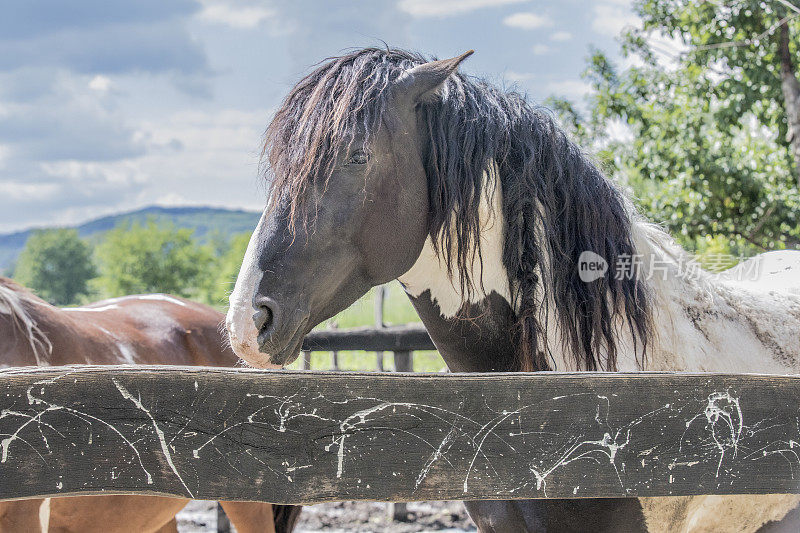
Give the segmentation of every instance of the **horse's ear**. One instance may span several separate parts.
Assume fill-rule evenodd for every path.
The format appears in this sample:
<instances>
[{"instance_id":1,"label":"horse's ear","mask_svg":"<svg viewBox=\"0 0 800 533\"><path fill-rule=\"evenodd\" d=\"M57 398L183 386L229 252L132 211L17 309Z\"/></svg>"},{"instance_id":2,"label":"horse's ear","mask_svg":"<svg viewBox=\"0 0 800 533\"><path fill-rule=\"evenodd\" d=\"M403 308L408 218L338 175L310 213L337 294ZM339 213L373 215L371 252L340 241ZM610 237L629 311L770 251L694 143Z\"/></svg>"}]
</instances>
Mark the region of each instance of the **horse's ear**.
<instances>
[{"instance_id":1,"label":"horse's ear","mask_svg":"<svg viewBox=\"0 0 800 533\"><path fill-rule=\"evenodd\" d=\"M437 90L441 87L452 73L456 71L461 62L473 54L475 50L470 50L460 55L449 59L433 61L418 65L406 71L397 78L393 91L394 95L398 100L414 105L435 94Z\"/></svg>"}]
</instances>

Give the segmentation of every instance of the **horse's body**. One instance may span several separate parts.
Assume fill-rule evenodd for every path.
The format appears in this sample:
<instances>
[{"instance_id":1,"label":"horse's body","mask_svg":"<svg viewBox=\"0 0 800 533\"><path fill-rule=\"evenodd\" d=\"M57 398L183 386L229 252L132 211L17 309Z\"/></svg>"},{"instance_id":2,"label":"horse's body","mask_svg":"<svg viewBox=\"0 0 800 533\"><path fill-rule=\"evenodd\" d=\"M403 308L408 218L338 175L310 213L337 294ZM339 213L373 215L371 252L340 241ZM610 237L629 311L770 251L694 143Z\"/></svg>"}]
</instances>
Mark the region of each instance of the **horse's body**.
<instances>
[{"instance_id":1,"label":"horse's body","mask_svg":"<svg viewBox=\"0 0 800 533\"><path fill-rule=\"evenodd\" d=\"M655 333L645 366L639 364L632 349L617 364L621 371L653 370L793 374L800 373L800 251L768 252L717 275L697 271L697 278L678 276L684 255L651 226L641 226L643 240L636 245L647 264L651 255L664 270L657 272L654 313ZM770 495L766 496L706 496L665 498L465 502L471 516L483 531L517 531L522 523L530 531L650 532L654 533L759 531L764 524L778 522L800 502L800 495ZM515 326L515 316L505 298L487 286L473 296L473 304L463 307L452 305L463 297L437 258L424 250L415 266L400 279L448 366L455 371L474 372L499 371L514 367L508 355L514 352L508 334ZM577 371L572 355L556 344L549 347L554 358L554 370ZM800 519L793 514L785 523L772 525L769 531L800 532ZM500 257L484 255L483 265L501 261ZM630 335L624 327L616 333L623 340Z\"/></svg>"},{"instance_id":2,"label":"horse's body","mask_svg":"<svg viewBox=\"0 0 800 533\"><path fill-rule=\"evenodd\" d=\"M166 364L234 367L239 361L218 330L223 316L211 308L185 299L164 295L142 295L107 300L82 307L58 309L37 298L10 280L0 277L0 366L87 364ZM152 496L119 496L87 496L6 502L0 502L0 531L25 531L42 529L51 532L177 532L174 516L190 500ZM240 532L261 532L290 530L295 516L287 523L287 509L278 509L284 521L273 524L273 510L270 504L243 502L221 502L226 513Z\"/></svg>"},{"instance_id":3,"label":"horse's body","mask_svg":"<svg viewBox=\"0 0 800 533\"><path fill-rule=\"evenodd\" d=\"M448 366L456 371L573 370L661 370L784 373L800 373L800 252L772 252L718 276L688 266L683 253L664 232L644 222L629 202L566 137L547 113L529 106L522 97L456 73L464 57L430 62L404 51L367 49L327 61L292 90L267 131L265 150L272 175L271 200L252 239L233 294L227 322L234 351L253 365L281 364L296 358L302 336L318 323L348 306L372 286L397 277L402 283ZM798 531L795 513L783 520L800 499L793 495L627 499L494 501L466 503L472 517L483 531L757 531ZM609 267L596 276L581 277L582 253L591 252Z\"/></svg>"}]
</instances>

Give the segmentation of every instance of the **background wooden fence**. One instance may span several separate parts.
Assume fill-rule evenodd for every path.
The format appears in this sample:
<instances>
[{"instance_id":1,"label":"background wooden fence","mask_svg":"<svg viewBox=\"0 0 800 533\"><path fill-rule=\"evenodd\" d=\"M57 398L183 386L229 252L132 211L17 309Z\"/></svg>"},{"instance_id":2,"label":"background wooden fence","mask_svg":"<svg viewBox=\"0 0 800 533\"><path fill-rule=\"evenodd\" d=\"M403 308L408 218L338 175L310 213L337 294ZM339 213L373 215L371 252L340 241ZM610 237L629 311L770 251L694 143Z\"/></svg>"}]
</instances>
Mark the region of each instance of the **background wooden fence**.
<instances>
[{"instance_id":1,"label":"background wooden fence","mask_svg":"<svg viewBox=\"0 0 800 533\"><path fill-rule=\"evenodd\" d=\"M387 298L387 286L375 287L374 312L374 327L351 328L343 331L338 329L336 320L329 321L326 330L315 330L307 336L304 342L300 368L304 370L312 370L311 351L326 351L331 353L331 365L327 368L316 368L320 370L340 370L339 350L375 351L376 360L375 371L391 370L385 366L385 352L393 352L393 370L403 372L413 372L414 351L436 349L426 331L421 323L408 324L401 326L386 326L384 322L384 304Z\"/></svg>"}]
</instances>

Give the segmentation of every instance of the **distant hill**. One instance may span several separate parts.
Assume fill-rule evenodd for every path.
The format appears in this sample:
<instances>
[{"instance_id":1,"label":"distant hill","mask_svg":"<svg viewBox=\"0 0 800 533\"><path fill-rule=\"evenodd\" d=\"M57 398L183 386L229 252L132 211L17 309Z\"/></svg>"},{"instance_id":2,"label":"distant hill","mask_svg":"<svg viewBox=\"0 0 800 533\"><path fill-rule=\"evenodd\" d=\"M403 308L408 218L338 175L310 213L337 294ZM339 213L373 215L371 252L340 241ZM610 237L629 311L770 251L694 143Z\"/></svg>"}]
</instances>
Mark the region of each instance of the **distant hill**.
<instances>
[{"instance_id":1,"label":"distant hill","mask_svg":"<svg viewBox=\"0 0 800 533\"><path fill-rule=\"evenodd\" d=\"M246 211L207 207L167 207L151 206L138 210L104 217L89 221L76 227L80 236L95 241L100 239L102 234L122 223L144 222L151 218L158 223L171 222L177 227L194 229L194 236L203 243L209 235L213 233L229 236L239 233L253 231L259 219L261 213ZM7 270L15 261L33 230L33 229L7 234L0 234L0 272Z\"/></svg>"}]
</instances>

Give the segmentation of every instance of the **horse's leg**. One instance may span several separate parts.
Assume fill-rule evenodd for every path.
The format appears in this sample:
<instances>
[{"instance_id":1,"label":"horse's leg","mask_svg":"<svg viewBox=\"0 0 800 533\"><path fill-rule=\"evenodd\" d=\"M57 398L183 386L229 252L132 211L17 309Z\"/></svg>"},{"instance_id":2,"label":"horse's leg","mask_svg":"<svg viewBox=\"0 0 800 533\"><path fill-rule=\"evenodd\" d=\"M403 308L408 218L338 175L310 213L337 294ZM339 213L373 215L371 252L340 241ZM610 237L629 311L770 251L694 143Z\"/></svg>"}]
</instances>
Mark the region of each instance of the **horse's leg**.
<instances>
[{"instance_id":1,"label":"horse's leg","mask_svg":"<svg viewBox=\"0 0 800 533\"><path fill-rule=\"evenodd\" d=\"M156 533L178 533L177 521L174 516L170 521L155 532Z\"/></svg>"},{"instance_id":2,"label":"horse's leg","mask_svg":"<svg viewBox=\"0 0 800 533\"><path fill-rule=\"evenodd\" d=\"M0 533L33 532L41 531L44 529L40 516L40 512L44 499L30 499L28 500L21 500L4 502L0 502Z\"/></svg>"},{"instance_id":3,"label":"horse's leg","mask_svg":"<svg viewBox=\"0 0 800 533\"><path fill-rule=\"evenodd\" d=\"M774 494L770 495L708 495L689 498L689 502L680 513L675 514L670 528L663 528L653 533L670 533L675 530L688 531L695 533L715 533L719 531L734 531L768 533L797 533L800 529L800 512L797 508L800 499L797 495L787 494ZM644 502L649 520L651 514L660 517L667 513L653 513L660 499L653 498L650 502Z\"/></svg>"},{"instance_id":4,"label":"horse's leg","mask_svg":"<svg viewBox=\"0 0 800 533\"><path fill-rule=\"evenodd\" d=\"M272 506L272 508L274 519L274 524L276 533L291 533L294 529L296 525L303 508L303 505L295 505L277 504Z\"/></svg>"},{"instance_id":5,"label":"horse's leg","mask_svg":"<svg viewBox=\"0 0 800 533\"><path fill-rule=\"evenodd\" d=\"M520 502L508 500L479 500L477 501L465 501L464 504L470 517L482 533L488 533L535 532L546 531L547 509L545 505L541 505L542 501L534 500Z\"/></svg>"},{"instance_id":6,"label":"horse's leg","mask_svg":"<svg viewBox=\"0 0 800 533\"><path fill-rule=\"evenodd\" d=\"M158 532L164 525L169 523L180 510L188 503L188 499L138 495L114 495L112 496L82 496L51 499L50 520L49 533L118 533L139 532L143 533Z\"/></svg>"},{"instance_id":7,"label":"horse's leg","mask_svg":"<svg viewBox=\"0 0 800 533\"><path fill-rule=\"evenodd\" d=\"M603 498L601 499L578 499L474 501L464 502L469 514L482 533L542 532L551 533L581 533L589 531L596 533L645 533L647 528L641 504L634 498Z\"/></svg>"},{"instance_id":8,"label":"horse's leg","mask_svg":"<svg viewBox=\"0 0 800 533\"><path fill-rule=\"evenodd\" d=\"M275 529L272 505L268 503L254 502L238 502L232 501L222 502L220 503L231 523L239 533L275 533Z\"/></svg>"}]
</instances>

